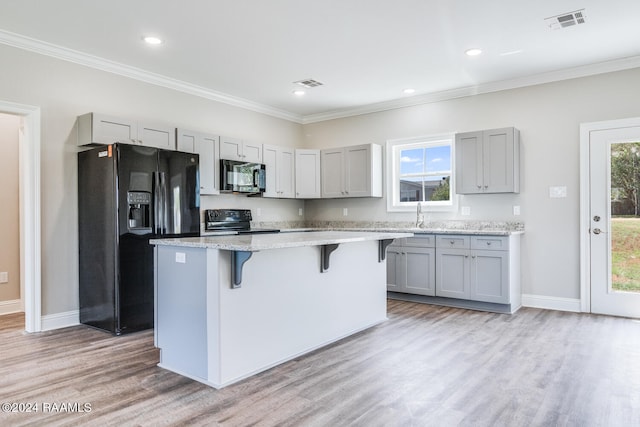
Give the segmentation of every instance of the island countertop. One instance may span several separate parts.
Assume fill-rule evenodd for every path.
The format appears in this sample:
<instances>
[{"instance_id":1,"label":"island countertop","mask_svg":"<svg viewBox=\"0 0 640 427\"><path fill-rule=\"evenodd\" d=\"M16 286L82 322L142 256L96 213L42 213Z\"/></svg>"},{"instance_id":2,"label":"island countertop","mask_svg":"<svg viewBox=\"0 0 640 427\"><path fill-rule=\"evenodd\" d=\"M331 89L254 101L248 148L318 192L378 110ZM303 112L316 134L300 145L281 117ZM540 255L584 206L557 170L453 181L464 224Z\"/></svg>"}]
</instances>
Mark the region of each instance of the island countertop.
<instances>
[{"instance_id":1,"label":"island countertop","mask_svg":"<svg viewBox=\"0 0 640 427\"><path fill-rule=\"evenodd\" d=\"M414 233L410 232L385 232L363 231L310 231L306 232L268 233L237 235L209 236L184 238L154 239L150 240L150 244L174 246L254 252L263 250L309 246L316 246L345 243L413 237Z\"/></svg>"}]
</instances>

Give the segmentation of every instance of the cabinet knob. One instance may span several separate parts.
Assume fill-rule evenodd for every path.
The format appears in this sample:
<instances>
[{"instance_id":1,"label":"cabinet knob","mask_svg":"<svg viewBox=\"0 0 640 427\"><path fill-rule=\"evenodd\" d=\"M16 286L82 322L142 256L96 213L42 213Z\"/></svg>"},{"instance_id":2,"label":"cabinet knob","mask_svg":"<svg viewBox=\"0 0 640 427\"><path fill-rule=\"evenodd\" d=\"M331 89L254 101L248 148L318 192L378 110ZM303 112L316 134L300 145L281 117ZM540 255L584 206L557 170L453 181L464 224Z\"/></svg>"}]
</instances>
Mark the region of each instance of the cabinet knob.
<instances>
[{"instance_id":1,"label":"cabinet knob","mask_svg":"<svg viewBox=\"0 0 640 427\"><path fill-rule=\"evenodd\" d=\"M491 246L491 242L487 242L485 243L489 246Z\"/></svg>"},{"instance_id":2,"label":"cabinet knob","mask_svg":"<svg viewBox=\"0 0 640 427\"><path fill-rule=\"evenodd\" d=\"M471 257L475 259L477 257L475 255L471 255L473 256Z\"/></svg>"},{"instance_id":3,"label":"cabinet knob","mask_svg":"<svg viewBox=\"0 0 640 427\"><path fill-rule=\"evenodd\" d=\"M484 188L487 189L488 187L488 185L485 185Z\"/></svg>"},{"instance_id":4,"label":"cabinet knob","mask_svg":"<svg viewBox=\"0 0 640 427\"><path fill-rule=\"evenodd\" d=\"M452 239L450 242L451 245L454 245L455 243Z\"/></svg>"},{"instance_id":5,"label":"cabinet knob","mask_svg":"<svg viewBox=\"0 0 640 427\"><path fill-rule=\"evenodd\" d=\"M481 185L477 185L477 188L480 189L483 187Z\"/></svg>"}]
</instances>

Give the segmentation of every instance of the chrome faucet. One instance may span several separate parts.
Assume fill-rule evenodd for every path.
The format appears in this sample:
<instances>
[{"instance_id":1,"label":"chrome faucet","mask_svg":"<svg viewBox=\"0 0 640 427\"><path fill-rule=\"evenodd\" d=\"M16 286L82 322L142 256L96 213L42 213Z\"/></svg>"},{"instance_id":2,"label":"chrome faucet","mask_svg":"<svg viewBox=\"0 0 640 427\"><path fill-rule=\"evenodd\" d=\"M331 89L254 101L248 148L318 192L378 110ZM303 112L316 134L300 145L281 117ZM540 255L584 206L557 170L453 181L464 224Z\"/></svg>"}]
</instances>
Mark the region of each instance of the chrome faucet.
<instances>
[{"instance_id":1,"label":"chrome faucet","mask_svg":"<svg viewBox=\"0 0 640 427\"><path fill-rule=\"evenodd\" d=\"M424 217L422 213L422 207L420 202L418 202L416 206L417 206L416 213L417 217L416 218L416 228L419 228L424 225Z\"/></svg>"}]
</instances>

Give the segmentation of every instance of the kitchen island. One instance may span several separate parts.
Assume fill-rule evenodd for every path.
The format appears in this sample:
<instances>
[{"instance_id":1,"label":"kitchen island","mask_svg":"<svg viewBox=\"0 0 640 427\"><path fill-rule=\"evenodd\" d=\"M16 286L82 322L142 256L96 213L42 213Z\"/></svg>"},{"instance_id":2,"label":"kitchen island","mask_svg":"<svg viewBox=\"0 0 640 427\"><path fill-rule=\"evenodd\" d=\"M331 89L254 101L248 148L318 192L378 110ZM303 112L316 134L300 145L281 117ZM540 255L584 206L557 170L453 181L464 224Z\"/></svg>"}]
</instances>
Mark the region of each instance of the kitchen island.
<instances>
[{"instance_id":1,"label":"kitchen island","mask_svg":"<svg viewBox=\"0 0 640 427\"><path fill-rule=\"evenodd\" d=\"M155 247L155 344L160 350L159 366L217 388L225 386L375 325L386 320L386 247L396 238L411 237L412 233L393 232L318 231L310 232L243 235L151 240Z\"/></svg>"}]
</instances>

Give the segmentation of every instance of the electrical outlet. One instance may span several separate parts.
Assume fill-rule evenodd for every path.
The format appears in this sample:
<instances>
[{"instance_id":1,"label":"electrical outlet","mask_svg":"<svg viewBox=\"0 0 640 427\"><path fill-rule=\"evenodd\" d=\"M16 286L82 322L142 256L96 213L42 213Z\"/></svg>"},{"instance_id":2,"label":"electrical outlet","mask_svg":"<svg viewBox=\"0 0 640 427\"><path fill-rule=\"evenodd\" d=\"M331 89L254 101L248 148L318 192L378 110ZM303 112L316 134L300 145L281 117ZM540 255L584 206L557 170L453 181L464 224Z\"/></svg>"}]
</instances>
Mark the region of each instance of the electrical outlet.
<instances>
[{"instance_id":1,"label":"electrical outlet","mask_svg":"<svg viewBox=\"0 0 640 427\"><path fill-rule=\"evenodd\" d=\"M256 210L256 214L258 217L262 215L262 210L261 208L257 208Z\"/></svg>"},{"instance_id":2,"label":"electrical outlet","mask_svg":"<svg viewBox=\"0 0 640 427\"><path fill-rule=\"evenodd\" d=\"M186 263L186 253L180 252L176 252L175 255L175 262L178 263Z\"/></svg>"},{"instance_id":3,"label":"electrical outlet","mask_svg":"<svg viewBox=\"0 0 640 427\"><path fill-rule=\"evenodd\" d=\"M348 216L348 208L343 208L343 216Z\"/></svg>"},{"instance_id":4,"label":"electrical outlet","mask_svg":"<svg viewBox=\"0 0 640 427\"><path fill-rule=\"evenodd\" d=\"M8 283L8 272L0 272L0 283Z\"/></svg>"},{"instance_id":5,"label":"electrical outlet","mask_svg":"<svg viewBox=\"0 0 640 427\"><path fill-rule=\"evenodd\" d=\"M513 208L513 215L516 216L520 215L521 213L520 206L516 205L514 205Z\"/></svg>"},{"instance_id":6,"label":"electrical outlet","mask_svg":"<svg viewBox=\"0 0 640 427\"><path fill-rule=\"evenodd\" d=\"M299 216L303 216L303 208L299 208L298 213Z\"/></svg>"},{"instance_id":7,"label":"electrical outlet","mask_svg":"<svg viewBox=\"0 0 640 427\"><path fill-rule=\"evenodd\" d=\"M467 216L471 215L471 210L470 206L462 206L461 209L461 215Z\"/></svg>"}]
</instances>

